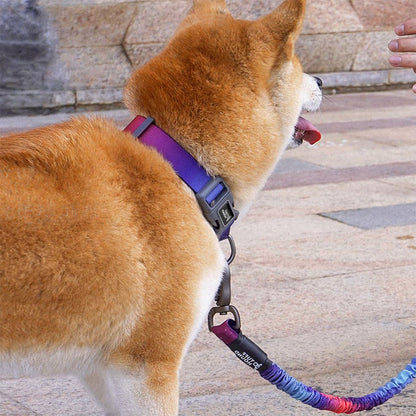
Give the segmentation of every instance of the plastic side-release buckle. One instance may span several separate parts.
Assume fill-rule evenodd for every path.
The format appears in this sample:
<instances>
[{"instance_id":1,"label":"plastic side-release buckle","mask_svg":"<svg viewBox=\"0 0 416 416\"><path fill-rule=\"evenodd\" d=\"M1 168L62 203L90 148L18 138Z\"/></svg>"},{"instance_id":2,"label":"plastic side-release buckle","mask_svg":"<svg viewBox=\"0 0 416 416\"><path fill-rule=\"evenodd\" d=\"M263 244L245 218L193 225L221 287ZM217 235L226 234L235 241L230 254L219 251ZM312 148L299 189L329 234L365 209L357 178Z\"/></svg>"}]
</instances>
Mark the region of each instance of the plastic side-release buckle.
<instances>
[{"instance_id":1,"label":"plastic side-release buckle","mask_svg":"<svg viewBox=\"0 0 416 416\"><path fill-rule=\"evenodd\" d=\"M197 200L205 217L213 228L218 238L223 239L227 238L226 232L238 217L239 213L234 207L234 200L230 189L223 179L220 177L215 177L206 184L196 195Z\"/></svg>"}]
</instances>

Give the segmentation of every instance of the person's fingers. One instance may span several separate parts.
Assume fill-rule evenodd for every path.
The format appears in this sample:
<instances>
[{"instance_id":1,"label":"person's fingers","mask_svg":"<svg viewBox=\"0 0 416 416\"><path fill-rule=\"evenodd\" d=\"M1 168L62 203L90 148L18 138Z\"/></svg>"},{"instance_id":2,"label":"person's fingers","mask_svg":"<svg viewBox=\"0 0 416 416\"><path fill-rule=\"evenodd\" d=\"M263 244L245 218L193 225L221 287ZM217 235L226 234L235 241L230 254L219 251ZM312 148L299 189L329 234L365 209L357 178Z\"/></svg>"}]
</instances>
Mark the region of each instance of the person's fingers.
<instances>
[{"instance_id":1,"label":"person's fingers","mask_svg":"<svg viewBox=\"0 0 416 416\"><path fill-rule=\"evenodd\" d=\"M390 64L395 67L414 68L416 68L416 54L409 54L407 55L394 55L390 56L389 61Z\"/></svg>"},{"instance_id":2,"label":"person's fingers","mask_svg":"<svg viewBox=\"0 0 416 416\"><path fill-rule=\"evenodd\" d=\"M411 37L409 38L405 38L392 40L388 45L389 49L393 52L415 52L416 54L416 37Z\"/></svg>"},{"instance_id":3,"label":"person's fingers","mask_svg":"<svg viewBox=\"0 0 416 416\"><path fill-rule=\"evenodd\" d=\"M390 56L389 61L392 66L396 67L413 68L413 70L416 74L416 37L411 37L407 38L403 38L392 40L388 46L391 52L405 52L405 54L393 55ZM395 33L400 36L416 35L416 18L410 18L395 28ZM412 90L416 95L416 84L412 86Z\"/></svg>"},{"instance_id":4,"label":"person's fingers","mask_svg":"<svg viewBox=\"0 0 416 416\"><path fill-rule=\"evenodd\" d=\"M393 40L389 42L388 46L389 50L395 52L393 51L397 51L399 47L398 40Z\"/></svg>"},{"instance_id":5,"label":"person's fingers","mask_svg":"<svg viewBox=\"0 0 416 416\"><path fill-rule=\"evenodd\" d=\"M416 18L412 18L407 20L402 24L401 24L395 28L395 33L400 36L416 34Z\"/></svg>"}]
</instances>

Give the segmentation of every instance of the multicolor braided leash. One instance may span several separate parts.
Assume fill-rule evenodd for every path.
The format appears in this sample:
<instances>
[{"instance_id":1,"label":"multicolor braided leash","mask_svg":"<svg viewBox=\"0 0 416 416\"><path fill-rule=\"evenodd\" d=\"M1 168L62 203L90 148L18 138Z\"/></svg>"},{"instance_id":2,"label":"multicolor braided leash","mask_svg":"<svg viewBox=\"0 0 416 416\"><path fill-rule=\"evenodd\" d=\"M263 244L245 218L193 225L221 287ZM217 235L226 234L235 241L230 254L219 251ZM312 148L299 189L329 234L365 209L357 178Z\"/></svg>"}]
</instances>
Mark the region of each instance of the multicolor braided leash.
<instances>
[{"instance_id":1,"label":"multicolor braided leash","mask_svg":"<svg viewBox=\"0 0 416 416\"><path fill-rule=\"evenodd\" d=\"M256 344L242 334L240 330L234 328L235 321L231 320L227 320L220 325L211 327L211 331L227 345L239 359L259 372L260 376L281 390L298 400L317 409L331 411L335 413L344 413L349 414L365 410L369 410L384 403L392 397L400 392L416 378L416 358L413 358L410 364L393 379L375 392L362 397L350 397L344 398L322 393L298 381L289 375L281 368L276 364L269 360L266 353L259 348Z\"/></svg>"},{"instance_id":2,"label":"multicolor braided leash","mask_svg":"<svg viewBox=\"0 0 416 416\"><path fill-rule=\"evenodd\" d=\"M217 306L211 309L208 318L208 324L209 330L225 343L241 361L259 372L260 376L295 399L313 407L322 410L348 414L371 409L382 404L399 393L416 378L416 356L397 376L373 393L360 397L339 397L322 393L306 385L287 374L284 370L270 360L265 352L247 337L243 335L240 329L241 325L240 315L234 306L230 305L231 297L231 275L229 266L236 256L236 249L234 241L230 235L228 239L230 244L231 254L227 261L228 265L224 270L222 282L216 297ZM214 327L214 318L216 314L225 315L231 313L235 320L230 319Z\"/></svg>"}]
</instances>

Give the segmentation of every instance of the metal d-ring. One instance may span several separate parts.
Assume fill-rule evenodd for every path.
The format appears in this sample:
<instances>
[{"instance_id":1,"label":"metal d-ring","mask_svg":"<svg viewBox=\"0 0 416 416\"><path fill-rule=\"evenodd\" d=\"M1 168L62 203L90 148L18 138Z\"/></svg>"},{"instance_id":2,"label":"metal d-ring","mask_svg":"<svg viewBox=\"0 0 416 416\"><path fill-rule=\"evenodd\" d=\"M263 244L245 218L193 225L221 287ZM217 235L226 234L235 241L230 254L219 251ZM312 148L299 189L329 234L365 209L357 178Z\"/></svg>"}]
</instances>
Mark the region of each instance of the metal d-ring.
<instances>
[{"instance_id":1,"label":"metal d-ring","mask_svg":"<svg viewBox=\"0 0 416 416\"><path fill-rule=\"evenodd\" d=\"M209 331L211 332L214 325L214 317L216 314L225 315L229 313L233 314L233 329L237 331L239 330L241 326L241 322L239 313L237 309L232 305L226 305L228 306L218 307L213 307L210 311L208 317L208 323Z\"/></svg>"}]
</instances>

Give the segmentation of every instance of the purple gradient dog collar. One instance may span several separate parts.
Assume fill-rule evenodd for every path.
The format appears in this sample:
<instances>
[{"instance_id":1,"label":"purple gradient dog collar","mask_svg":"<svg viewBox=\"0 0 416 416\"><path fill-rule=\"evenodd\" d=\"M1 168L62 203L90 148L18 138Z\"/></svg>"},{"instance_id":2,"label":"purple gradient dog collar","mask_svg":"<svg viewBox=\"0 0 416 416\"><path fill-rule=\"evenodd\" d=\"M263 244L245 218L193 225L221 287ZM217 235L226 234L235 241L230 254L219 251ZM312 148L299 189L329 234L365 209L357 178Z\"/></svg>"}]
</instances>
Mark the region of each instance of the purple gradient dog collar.
<instances>
[{"instance_id":1,"label":"purple gradient dog collar","mask_svg":"<svg viewBox=\"0 0 416 416\"><path fill-rule=\"evenodd\" d=\"M234 201L229 187L222 178L210 176L202 166L184 149L170 136L156 125L151 117L146 118L142 116L138 116L123 130L130 133L144 144L157 150L170 163L177 174L194 192L205 217L211 225L220 240L227 239L231 226L238 217L238 212L234 207Z\"/></svg>"}]
</instances>

